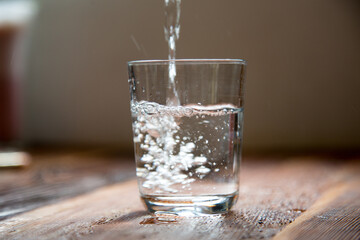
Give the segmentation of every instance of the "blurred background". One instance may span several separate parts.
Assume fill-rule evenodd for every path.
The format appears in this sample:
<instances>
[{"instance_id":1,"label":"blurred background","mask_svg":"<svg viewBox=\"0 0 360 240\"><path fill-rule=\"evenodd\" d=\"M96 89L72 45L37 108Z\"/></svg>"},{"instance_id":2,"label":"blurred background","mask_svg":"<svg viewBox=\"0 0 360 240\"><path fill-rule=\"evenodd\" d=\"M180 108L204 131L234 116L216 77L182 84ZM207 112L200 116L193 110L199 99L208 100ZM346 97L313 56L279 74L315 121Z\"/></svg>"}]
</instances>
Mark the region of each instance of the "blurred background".
<instances>
[{"instance_id":1,"label":"blurred background","mask_svg":"<svg viewBox=\"0 0 360 240\"><path fill-rule=\"evenodd\" d=\"M183 0L181 4L180 38L177 44L177 58L241 58L248 61L246 81L244 152L335 150L360 150L360 10L360 2L356 0L310 0L298 1L292 0L254 1L232 0ZM28 146L109 146L118 148L126 152L132 152L132 138L126 61L141 59L166 59L168 52L163 30L165 20L163 0L61 0L43 0L37 2L39 11L32 25L28 45L26 71L22 86L21 140Z\"/></svg>"}]
</instances>

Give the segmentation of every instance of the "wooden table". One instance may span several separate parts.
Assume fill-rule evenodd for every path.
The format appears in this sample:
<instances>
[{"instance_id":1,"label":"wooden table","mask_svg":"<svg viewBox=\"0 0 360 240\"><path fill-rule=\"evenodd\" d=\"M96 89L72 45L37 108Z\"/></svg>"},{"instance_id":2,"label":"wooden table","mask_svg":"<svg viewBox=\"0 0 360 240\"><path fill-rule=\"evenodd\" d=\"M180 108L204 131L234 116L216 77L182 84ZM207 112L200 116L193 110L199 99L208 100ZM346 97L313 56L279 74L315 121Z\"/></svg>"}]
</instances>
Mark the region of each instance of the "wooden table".
<instances>
[{"instance_id":1,"label":"wooden table","mask_svg":"<svg viewBox=\"0 0 360 240\"><path fill-rule=\"evenodd\" d=\"M239 201L230 213L221 215L188 218L184 217L159 217L148 214L140 202L135 175L135 167L131 157L119 157L119 154L110 154L103 152L36 152L32 154L33 161L30 167L23 169L12 169L0 170L0 239L177 239L300 239L360 239L360 157L336 157L332 155L310 155L246 157L242 163L240 195Z\"/></svg>"}]
</instances>

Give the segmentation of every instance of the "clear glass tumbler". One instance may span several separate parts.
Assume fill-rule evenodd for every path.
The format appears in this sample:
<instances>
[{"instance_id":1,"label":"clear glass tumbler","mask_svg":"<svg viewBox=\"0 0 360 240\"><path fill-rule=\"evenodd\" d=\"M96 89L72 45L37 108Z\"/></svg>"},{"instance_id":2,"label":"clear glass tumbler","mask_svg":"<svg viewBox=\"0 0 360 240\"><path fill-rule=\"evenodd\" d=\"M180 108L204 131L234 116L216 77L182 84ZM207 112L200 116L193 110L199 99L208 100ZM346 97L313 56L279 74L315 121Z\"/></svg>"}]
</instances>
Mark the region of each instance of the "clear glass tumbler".
<instances>
[{"instance_id":1,"label":"clear glass tumbler","mask_svg":"<svg viewBox=\"0 0 360 240\"><path fill-rule=\"evenodd\" d=\"M155 60L133 61L128 63L132 118L138 183L141 197L150 212L156 213L189 214L211 214L227 212L236 202L238 196L243 124L244 78L246 61L236 59L226 59L180 60L173 61L167 60ZM175 62L176 76L171 70Z\"/></svg>"}]
</instances>

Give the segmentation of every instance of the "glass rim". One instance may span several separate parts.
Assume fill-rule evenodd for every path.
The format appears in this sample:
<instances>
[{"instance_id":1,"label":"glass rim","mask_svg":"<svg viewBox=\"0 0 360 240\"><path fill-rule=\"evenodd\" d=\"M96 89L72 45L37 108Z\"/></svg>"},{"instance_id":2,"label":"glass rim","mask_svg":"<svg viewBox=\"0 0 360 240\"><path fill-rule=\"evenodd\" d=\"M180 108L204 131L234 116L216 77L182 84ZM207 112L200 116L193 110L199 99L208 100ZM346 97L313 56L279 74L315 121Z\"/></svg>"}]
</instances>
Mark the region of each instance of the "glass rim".
<instances>
[{"instance_id":1,"label":"glass rim","mask_svg":"<svg viewBox=\"0 0 360 240\"><path fill-rule=\"evenodd\" d=\"M135 65L151 65L164 64L168 64L173 61L177 64L181 63L182 64L235 64L246 65L247 63L245 60L241 59L178 59L172 60L166 59L168 60L140 60L128 61L128 65L130 66Z\"/></svg>"}]
</instances>

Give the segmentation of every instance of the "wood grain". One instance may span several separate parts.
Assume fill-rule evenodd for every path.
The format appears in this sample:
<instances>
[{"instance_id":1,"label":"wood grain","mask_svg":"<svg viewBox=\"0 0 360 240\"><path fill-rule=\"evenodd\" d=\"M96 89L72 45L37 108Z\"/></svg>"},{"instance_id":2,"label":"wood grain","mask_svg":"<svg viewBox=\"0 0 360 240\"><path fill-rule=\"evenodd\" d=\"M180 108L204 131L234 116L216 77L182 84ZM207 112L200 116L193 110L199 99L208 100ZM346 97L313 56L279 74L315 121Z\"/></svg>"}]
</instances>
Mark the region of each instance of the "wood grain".
<instances>
[{"instance_id":1,"label":"wood grain","mask_svg":"<svg viewBox=\"0 0 360 240\"><path fill-rule=\"evenodd\" d=\"M125 180L135 176L133 161L125 161L117 156L106 154L100 151L87 151L78 151L55 153L38 153L32 154L32 164L27 169L0 169L0 220L33 209L90 191L103 186Z\"/></svg>"},{"instance_id":2,"label":"wood grain","mask_svg":"<svg viewBox=\"0 0 360 240\"><path fill-rule=\"evenodd\" d=\"M325 233L328 227L342 226L342 234L340 229L332 231L334 237L339 236L343 239L354 239L359 232L358 217L360 212L358 195L359 191L357 179L360 162L336 161L310 156L311 157L281 158L246 158L242 166L241 177L240 197L238 202L230 213L221 215L197 217L156 216L148 214L139 199L136 180L128 180L98 188L90 192L45 206L0 221L0 239L7 239L186 239L269 239L275 236L280 239L289 239L304 236L304 231L310 231L306 239L319 238ZM320 220L317 216L327 216L331 221L318 224L317 230L311 227ZM277 234L284 228L283 233Z\"/></svg>"},{"instance_id":3,"label":"wood grain","mask_svg":"<svg viewBox=\"0 0 360 240\"><path fill-rule=\"evenodd\" d=\"M295 220L295 222L287 227L276 236L274 240L298 239L296 240L319 239L360 239L360 175L355 173L359 173L359 165L353 163L348 166L348 171L353 171L354 174L348 175L346 179L332 187L322 195L322 197L307 211Z\"/></svg>"}]
</instances>

